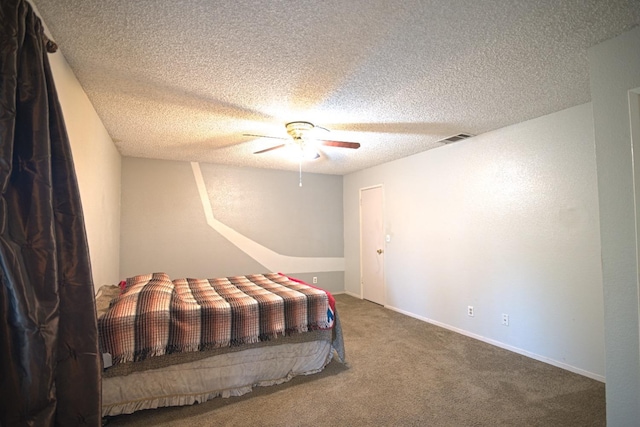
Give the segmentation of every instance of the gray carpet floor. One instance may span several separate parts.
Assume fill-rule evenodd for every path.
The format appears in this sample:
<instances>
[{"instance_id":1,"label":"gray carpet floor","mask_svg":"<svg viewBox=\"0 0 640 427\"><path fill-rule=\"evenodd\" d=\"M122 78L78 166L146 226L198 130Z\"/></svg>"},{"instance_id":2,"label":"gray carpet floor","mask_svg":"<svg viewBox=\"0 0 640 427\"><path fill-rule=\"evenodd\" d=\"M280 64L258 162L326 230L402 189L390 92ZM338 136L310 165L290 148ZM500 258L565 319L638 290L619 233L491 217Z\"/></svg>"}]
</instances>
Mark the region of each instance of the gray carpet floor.
<instances>
[{"instance_id":1,"label":"gray carpet floor","mask_svg":"<svg viewBox=\"0 0 640 427\"><path fill-rule=\"evenodd\" d=\"M337 307L344 333L347 363L343 365L334 360L319 374L297 377L287 383L270 387L258 387L245 396L226 399L217 398L205 403L179 408L164 408L109 418L108 425L147 426L462 426L605 426L605 387L602 383L499 348L346 295L336 295Z\"/></svg>"}]
</instances>

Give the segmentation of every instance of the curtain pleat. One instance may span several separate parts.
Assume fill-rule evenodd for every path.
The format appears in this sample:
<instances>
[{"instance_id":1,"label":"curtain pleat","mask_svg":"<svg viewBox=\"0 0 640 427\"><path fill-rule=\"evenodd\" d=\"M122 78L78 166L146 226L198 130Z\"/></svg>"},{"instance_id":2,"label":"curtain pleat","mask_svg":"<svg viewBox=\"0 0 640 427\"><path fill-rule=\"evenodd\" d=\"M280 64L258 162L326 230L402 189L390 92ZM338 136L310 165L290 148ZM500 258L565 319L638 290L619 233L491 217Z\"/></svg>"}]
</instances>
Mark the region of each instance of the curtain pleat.
<instances>
[{"instance_id":1,"label":"curtain pleat","mask_svg":"<svg viewBox=\"0 0 640 427\"><path fill-rule=\"evenodd\" d=\"M92 278L81 203L68 139L44 44L42 23L25 0L1 0L0 6L0 184L2 193L0 208L0 425L64 426L101 424L100 405L101 373Z\"/></svg>"}]
</instances>

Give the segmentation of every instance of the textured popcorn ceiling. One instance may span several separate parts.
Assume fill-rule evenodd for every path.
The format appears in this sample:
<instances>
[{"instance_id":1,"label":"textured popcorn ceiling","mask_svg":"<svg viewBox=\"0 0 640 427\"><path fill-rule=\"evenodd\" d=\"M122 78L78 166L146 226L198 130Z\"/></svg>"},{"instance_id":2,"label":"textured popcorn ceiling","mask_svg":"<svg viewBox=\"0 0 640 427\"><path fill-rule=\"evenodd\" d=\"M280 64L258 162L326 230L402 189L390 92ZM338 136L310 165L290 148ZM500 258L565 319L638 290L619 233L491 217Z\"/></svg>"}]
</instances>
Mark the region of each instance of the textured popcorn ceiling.
<instances>
[{"instance_id":1,"label":"textured popcorn ceiling","mask_svg":"<svg viewBox=\"0 0 640 427\"><path fill-rule=\"evenodd\" d=\"M302 165L305 172L343 174L444 145L436 141L461 132L479 134L590 101L587 48L640 24L640 0L513 0L333 1L91 0L32 0L122 154L128 156L220 163L244 166L297 170L298 164L285 158L283 149L254 156L254 152L281 143L274 139L243 137L247 133L287 137L284 123L303 119L331 129L320 138L362 143L359 150L323 147L321 159Z\"/></svg>"}]
</instances>

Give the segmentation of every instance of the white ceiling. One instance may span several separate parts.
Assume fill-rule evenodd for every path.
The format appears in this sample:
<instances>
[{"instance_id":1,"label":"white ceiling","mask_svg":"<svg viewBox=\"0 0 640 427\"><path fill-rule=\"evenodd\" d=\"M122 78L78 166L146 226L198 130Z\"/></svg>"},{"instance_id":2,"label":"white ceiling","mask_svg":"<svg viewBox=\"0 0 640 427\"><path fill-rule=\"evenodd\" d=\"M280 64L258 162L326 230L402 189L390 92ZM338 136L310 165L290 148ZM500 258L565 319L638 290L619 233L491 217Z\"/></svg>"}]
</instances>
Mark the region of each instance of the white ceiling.
<instances>
[{"instance_id":1,"label":"white ceiling","mask_svg":"<svg viewBox=\"0 0 640 427\"><path fill-rule=\"evenodd\" d=\"M475 135L590 101L587 48L640 24L640 0L433 0L411 1L356 0L313 1L113 0L32 0L123 156L219 163L242 166L297 170L298 164L284 157L281 149L255 156L256 151L281 143L275 139L243 137L244 133L286 137L284 123L303 119L332 130L320 138L362 143L359 150L323 146L321 159L302 165L306 172L344 174L444 145L439 140L464 131Z\"/></svg>"}]
</instances>

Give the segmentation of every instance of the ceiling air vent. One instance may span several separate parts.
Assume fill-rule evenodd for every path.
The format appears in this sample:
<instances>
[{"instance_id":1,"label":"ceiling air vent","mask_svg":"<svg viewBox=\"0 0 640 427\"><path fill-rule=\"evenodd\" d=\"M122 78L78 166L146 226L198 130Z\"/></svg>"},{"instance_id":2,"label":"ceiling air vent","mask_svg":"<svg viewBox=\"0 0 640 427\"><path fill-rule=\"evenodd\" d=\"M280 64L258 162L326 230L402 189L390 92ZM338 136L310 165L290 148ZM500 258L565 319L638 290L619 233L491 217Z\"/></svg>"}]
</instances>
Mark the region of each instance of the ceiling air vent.
<instances>
[{"instance_id":1,"label":"ceiling air vent","mask_svg":"<svg viewBox=\"0 0 640 427\"><path fill-rule=\"evenodd\" d=\"M461 140L474 136L474 135L466 133L459 133L459 134L448 137L437 142L441 142L445 144L448 144L460 141Z\"/></svg>"}]
</instances>

